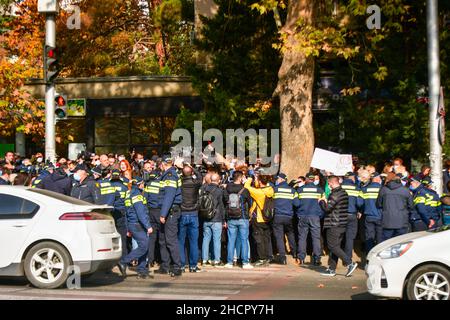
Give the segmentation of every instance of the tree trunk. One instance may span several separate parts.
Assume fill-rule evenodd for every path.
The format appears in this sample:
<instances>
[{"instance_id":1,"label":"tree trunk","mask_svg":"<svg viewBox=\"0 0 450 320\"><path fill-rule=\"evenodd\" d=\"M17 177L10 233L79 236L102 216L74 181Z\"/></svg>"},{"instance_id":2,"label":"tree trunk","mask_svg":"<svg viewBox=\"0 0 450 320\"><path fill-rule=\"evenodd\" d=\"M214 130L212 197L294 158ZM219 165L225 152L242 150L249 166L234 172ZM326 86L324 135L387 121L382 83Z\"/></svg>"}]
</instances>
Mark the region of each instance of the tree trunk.
<instances>
[{"instance_id":1,"label":"tree trunk","mask_svg":"<svg viewBox=\"0 0 450 320\"><path fill-rule=\"evenodd\" d=\"M276 94L280 99L281 133L281 171L287 175L289 179L293 179L308 172L314 149L314 135L312 123L312 95L314 79L314 71L315 65L313 56L306 57L296 46L295 31L297 19L301 18L308 23L313 23L314 15L314 0L290 0L288 6L288 14L286 23L282 30L288 34L288 47L283 56L283 60L278 75L279 79Z\"/></svg>"}]
</instances>

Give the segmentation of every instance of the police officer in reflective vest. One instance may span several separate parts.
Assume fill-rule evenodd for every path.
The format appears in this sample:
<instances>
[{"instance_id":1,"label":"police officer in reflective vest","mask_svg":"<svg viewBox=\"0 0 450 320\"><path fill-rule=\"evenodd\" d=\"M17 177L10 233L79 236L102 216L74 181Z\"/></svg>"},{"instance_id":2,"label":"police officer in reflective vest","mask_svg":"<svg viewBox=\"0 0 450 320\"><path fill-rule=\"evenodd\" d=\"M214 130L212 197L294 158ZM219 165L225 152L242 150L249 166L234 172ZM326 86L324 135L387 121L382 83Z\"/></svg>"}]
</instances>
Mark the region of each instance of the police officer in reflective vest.
<instances>
[{"instance_id":1,"label":"police officer in reflective vest","mask_svg":"<svg viewBox=\"0 0 450 320\"><path fill-rule=\"evenodd\" d=\"M414 207L413 211L411 215L411 221L412 231L422 231L427 230L440 225L440 221L441 203L439 198L437 194L424 186L421 182L421 178L417 176L412 178L410 182L410 189L413 193L413 197Z\"/></svg>"},{"instance_id":2,"label":"police officer in reflective vest","mask_svg":"<svg viewBox=\"0 0 450 320\"><path fill-rule=\"evenodd\" d=\"M41 188L42 184L42 180L47 176L53 173L55 168L53 164L51 162L50 164L46 164L43 168L43 169L33 181L32 184L31 188Z\"/></svg>"},{"instance_id":3,"label":"police officer in reflective vest","mask_svg":"<svg viewBox=\"0 0 450 320\"><path fill-rule=\"evenodd\" d=\"M341 186L347 193L349 198L348 211L348 221L346 229L345 238L345 246L344 250L347 256L352 257L353 253L354 240L355 240L358 230L358 219L360 219L361 215L359 212L363 204L362 198L359 196L361 190L355 182L357 176L352 172L348 172L345 176Z\"/></svg>"},{"instance_id":4,"label":"police officer in reflective vest","mask_svg":"<svg viewBox=\"0 0 450 320\"><path fill-rule=\"evenodd\" d=\"M153 170L147 174L144 171L144 177L145 185L143 194L147 202L150 217L150 221L153 227L153 233L149 237L148 263L151 264L155 262L156 256L157 241L158 241L160 234L161 225L160 218L160 211L159 207L160 203L160 187L161 183L160 178L161 178L161 174L159 170Z\"/></svg>"},{"instance_id":5,"label":"police officer in reflective vest","mask_svg":"<svg viewBox=\"0 0 450 320\"><path fill-rule=\"evenodd\" d=\"M305 186L300 186L297 190L299 201L299 206L297 209L296 213L298 217L298 232L299 236L298 245L298 256L300 264L304 264L307 253L307 238L309 231L311 234L313 249L312 263L316 266L321 266L321 260L322 251L321 244L321 225L320 221L324 214L324 213L318 202L324 193L324 190L319 185L318 180L315 174L310 173L305 177L307 178Z\"/></svg>"},{"instance_id":6,"label":"police officer in reflective vest","mask_svg":"<svg viewBox=\"0 0 450 320\"><path fill-rule=\"evenodd\" d=\"M148 278L149 272L147 264L148 241L148 237L153 231L148 213L148 211L145 198L141 195L141 190L144 186L144 182L141 177L136 177L133 181L131 189L126 192L125 200L125 204L127 212L127 221L128 229L131 233L133 238L139 246L119 261L119 268L123 276L126 276L126 271L127 265L133 261L138 261L137 267L138 279L144 279Z\"/></svg>"},{"instance_id":7,"label":"police officer in reflective vest","mask_svg":"<svg viewBox=\"0 0 450 320\"><path fill-rule=\"evenodd\" d=\"M169 274L172 276L182 276L182 271L181 260L179 251L178 234L178 225L181 213L181 205L182 201L181 188L181 180L174 165L174 160L169 154L162 158L161 169L162 169L160 195L160 217L161 227L159 240L162 262L158 273ZM171 259L173 263L173 267L171 271L170 264Z\"/></svg>"},{"instance_id":8,"label":"police officer in reflective vest","mask_svg":"<svg viewBox=\"0 0 450 320\"><path fill-rule=\"evenodd\" d=\"M298 208L299 204L298 193L287 184L287 176L283 173L279 173L274 187L274 208L273 229L276 241L277 248L279 255L279 262L284 265L287 264L285 245L285 233L287 236L290 250L294 258L297 258L295 239L293 227L294 206Z\"/></svg>"},{"instance_id":9,"label":"police officer in reflective vest","mask_svg":"<svg viewBox=\"0 0 450 320\"><path fill-rule=\"evenodd\" d=\"M367 253L377 244L381 243L383 238L382 217L382 212L381 208L378 208L376 204L379 192L382 187L382 182L381 175L376 172L372 174L371 182L367 185L362 187L360 193L360 198L363 202L363 211L365 218L364 222L365 228L365 237L366 251Z\"/></svg>"},{"instance_id":10,"label":"police officer in reflective vest","mask_svg":"<svg viewBox=\"0 0 450 320\"><path fill-rule=\"evenodd\" d=\"M111 184L109 177L103 178L102 177L103 172L100 166L96 166L91 170L91 174L92 172L94 178L98 184L100 192L100 195L99 204L104 204L111 203L112 199L114 199L115 187L114 188Z\"/></svg>"},{"instance_id":11,"label":"police officer in reflective vest","mask_svg":"<svg viewBox=\"0 0 450 320\"><path fill-rule=\"evenodd\" d=\"M128 254L127 235L127 224L126 211L125 200L128 189L124 184L120 176L120 170L114 169L111 174L110 183L112 188L114 188L114 193L106 198L106 204L114 207L113 212L113 217L115 221L116 228L121 236L122 248L122 257L124 257Z\"/></svg>"}]
</instances>

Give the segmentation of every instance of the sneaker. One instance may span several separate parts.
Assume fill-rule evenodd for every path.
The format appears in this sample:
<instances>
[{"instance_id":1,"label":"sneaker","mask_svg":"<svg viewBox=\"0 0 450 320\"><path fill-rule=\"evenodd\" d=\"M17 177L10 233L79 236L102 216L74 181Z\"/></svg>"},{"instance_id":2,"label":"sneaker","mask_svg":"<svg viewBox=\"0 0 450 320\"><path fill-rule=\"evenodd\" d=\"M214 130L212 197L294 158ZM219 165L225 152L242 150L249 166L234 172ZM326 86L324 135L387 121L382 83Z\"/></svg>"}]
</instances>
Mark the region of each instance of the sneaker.
<instances>
[{"instance_id":1,"label":"sneaker","mask_svg":"<svg viewBox=\"0 0 450 320\"><path fill-rule=\"evenodd\" d=\"M138 273L137 278L138 279L147 279L149 278L149 274L145 273Z\"/></svg>"},{"instance_id":2,"label":"sneaker","mask_svg":"<svg viewBox=\"0 0 450 320\"><path fill-rule=\"evenodd\" d=\"M249 263L244 263L242 267L244 269L253 269L254 267Z\"/></svg>"},{"instance_id":3,"label":"sneaker","mask_svg":"<svg viewBox=\"0 0 450 320\"><path fill-rule=\"evenodd\" d=\"M233 268L233 264L232 263L228 263L224 265L224 268L231 268L229 269Z\"/></svg>"},{"instance_id":4,"label":"sneaker","mask_svg":"<svg viewBox=\"0 0 450 320\"><path fill-rule=\"evenodd\" d=\"M159 269L155 271L155 273L160 274L170 274L169 270L161 268L159 268Z\"/></svg>"},{"instance_id":5,"label":"sneaker","mask_svg":"<svg viewBox=\"0 0 450 320\"><path fill-rule=\"evenodd\" d=\"M191 269L190 267L189 272L194 273L204 272L204 270L199 268L198 266L192 268Z\"/></svg>"},{"instance_id":6,"label":"sneaker","mask_svg":"<svg viewBox=\"0 0 450 320\"><path fill-rule=\"evenodd\" d=\"M176 270L173 270L170 274L171 277L178 277L182 276L182 270L180 269Z\"/></svg>"},{"instance_id":7,"label":"sneaker","mask_svg":"<svg viewBox=\"0 0 450 320\"><path fill-rule=\"evenodd\" d=\"M321 275L326 276L332 277L336 276L336 271L328 268L324 271L326 272L321 273Z\"/></svg>"},{"instance_id":8,"label":"sneaker","mask_svg":"<svg viewBox=\"0 0 450 320\"><path fill-rule=\"evenodd\" d=\"M352 262L348 267L348 271L347 272L346 277L350 277L351 275L356 269L358 265L356 262Z\"/></svg>"},{"instance_id":9,"label":"sneaker","mask_svg":"<svg viewBox=\"0 0 450 320\"><path fill-rule=\"evenodd\" d=\"M258 267L262 266L266 266L267 262L266 264L266 260L259 260L253 265Z\"/></svg>"},{"instance_id":10,"label":"sneaker","mask_svg":"<svg viewBox=\"0 0 450 320\"><path fill-rule=\"evenodd\" d=\"M316 266L320 266L322 265L320 257L314 257L313 260L313 265Z\"/></svg>"},{"instance_id":11,"label":"sneaker","mask_svg":"<svg viewBox=\"0 0 450 320\"><path fill-rule=\"evenodd\" d=\"M215 262L214 262L211 264L215 267L221 268L225 266L225 264L223 262L219 261Z\"/></svg>"}]
</instances>

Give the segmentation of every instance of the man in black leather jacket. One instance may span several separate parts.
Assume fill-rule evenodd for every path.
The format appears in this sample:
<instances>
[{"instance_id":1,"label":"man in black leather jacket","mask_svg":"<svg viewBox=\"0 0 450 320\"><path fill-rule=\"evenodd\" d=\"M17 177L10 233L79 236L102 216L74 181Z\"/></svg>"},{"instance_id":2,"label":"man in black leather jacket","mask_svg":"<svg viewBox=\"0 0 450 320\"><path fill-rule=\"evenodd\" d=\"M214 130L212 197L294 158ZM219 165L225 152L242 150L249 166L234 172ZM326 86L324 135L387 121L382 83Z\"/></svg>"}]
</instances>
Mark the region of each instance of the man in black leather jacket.
<instances>
[{"instance_id":1,"label":"man in black leather jacket","mask_svg":"<svg viewBox=\"0 0 450 320\"><path fill-rule=\"evenodd\" d=\"M328 199L324 198L319 199L319 203L321 207L325 212L324 227L326 230L327 244L330 251L329 258L329 268L321 275L330 276L335 276L338 258L341 258L344 264L348 266L348 270L346 276L348 277L357 269L357 263L352 261L352 259L342 250L341 245L342 240L345 234L348 216L348 206L349 198L347 192L342 188L338 177L334 176L330 176L328 179L328 184L332 191Z\"/></svg>"}]
</instances>

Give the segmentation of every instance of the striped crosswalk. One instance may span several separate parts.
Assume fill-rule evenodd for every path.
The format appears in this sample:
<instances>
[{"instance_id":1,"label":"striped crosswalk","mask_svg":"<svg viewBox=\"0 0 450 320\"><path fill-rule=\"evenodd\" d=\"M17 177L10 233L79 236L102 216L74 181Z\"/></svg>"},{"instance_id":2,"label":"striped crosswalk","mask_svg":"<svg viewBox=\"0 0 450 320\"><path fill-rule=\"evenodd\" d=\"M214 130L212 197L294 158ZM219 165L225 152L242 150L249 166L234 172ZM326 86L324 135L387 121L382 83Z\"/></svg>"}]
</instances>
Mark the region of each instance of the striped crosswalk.
<instances>
[{"instance_id":1,"label":"striped crosswalk","mask_svg":"<svg viewBox=\"0 0 450 320\"><path fill-rule=\"evenodd\" d=\"M196 273L184 273L182 277L172 278L167 275L154 274L154 278L144 280L138 279L134 273L130 271L127 278L123 279L119 276L117 270L109 274L99 273L86 280L82 280L81 289L71 289L45 290L34 288L29 285L5 285L0 282L0 299L5 300L54 300L65 299L76 300L80 299L87 300L116 300L120 299L147 300L159 299L170 300L222 300L231 299L245 289L258 284L272 274L278 272L282 266L272 265L268 267L245 270L237 267L230 269L223 268L205 267L204 272Z\"/></svg>"}]
</instances>

